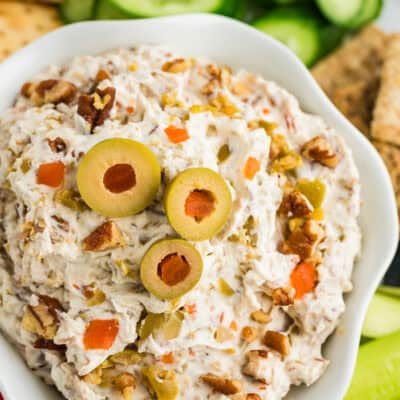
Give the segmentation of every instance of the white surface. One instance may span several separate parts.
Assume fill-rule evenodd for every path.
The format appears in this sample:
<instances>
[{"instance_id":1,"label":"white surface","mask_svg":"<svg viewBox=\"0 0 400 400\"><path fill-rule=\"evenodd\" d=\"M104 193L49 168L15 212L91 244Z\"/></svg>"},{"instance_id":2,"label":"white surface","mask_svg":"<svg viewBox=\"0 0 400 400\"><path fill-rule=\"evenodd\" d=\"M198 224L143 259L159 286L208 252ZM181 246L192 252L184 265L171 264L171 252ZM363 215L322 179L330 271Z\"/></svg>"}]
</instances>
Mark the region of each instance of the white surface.
<instances>
[{"instance_id":1,"label":"white surface","mask_svg":"<svg viewBox=\"0 0 400 400\"><path fill-rule=\"evenodd\" d=\"M332 362L325 375L313 387L296 389L288 398L299 400L341 400L351 378L357 351L362 321L369 301L390 262L397 244L398 233L396 205L389 177L382 161L372 146L335 108L319 88L303 64L287 49L271 38L245 25L223 17L211 15L186 15L159 19L105 22L93 22L71 25L49 34L15 54L0 65L0 75L8 78L0 80L0 111L9 106L21 85L44 67L51 63L62 63L75 55L93 53L119 46L130 46L136 43L163 43L186 55L206 56L219 62L257 72L269 79L274 80L294 94L300 101L304 109L320 115L344 137L352 149L361 174L363 203L361 221L364 237L362 255L357 263L354 275L354 291L347 297L347 309L339 330L331 338L325 348L325 354ZM0 383L8 400L46 400L60 398L44 386L31 374L5 341L0 336Z\"/></svg>"},{"instance_id":2,"label":"white surface","mask_svg":"<svg viewBox=\"0 0 400 400\"><path fill-rule=\"evenodd\" d=\"M400 32L400 0L385 0L385 5L381 14L377 22L377 24L387 32Z\"/></svg>"}]
</instances>

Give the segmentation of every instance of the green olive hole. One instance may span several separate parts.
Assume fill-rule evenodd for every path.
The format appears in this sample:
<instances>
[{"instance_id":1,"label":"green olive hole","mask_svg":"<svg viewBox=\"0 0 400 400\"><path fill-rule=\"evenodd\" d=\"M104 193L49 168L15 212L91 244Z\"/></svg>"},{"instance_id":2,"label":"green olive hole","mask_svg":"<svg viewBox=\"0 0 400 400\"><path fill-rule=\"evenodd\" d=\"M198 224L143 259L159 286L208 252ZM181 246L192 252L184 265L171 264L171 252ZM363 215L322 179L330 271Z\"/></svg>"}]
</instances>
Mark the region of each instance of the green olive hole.
<instances>
[{"instance_id":1,"label":"green olive hole","mask_svg":"<svg viewBox=\"0 0 400 400\"><path fill-rule=\"evenodd\" d=\"M130 164L116 164L111 167L107 169L103 177L103 183L107 190L113 193L121 193L128 190L132 189L136 184L136 176L135 172L133 168Z\"/></svg>"},{"instance_id":2,"label":"green olive hole","mask_svg":"<svg viewBox=\"0 0 400 400\"><path fill-rule=\"evenodd\" d=\"M186 199L185 204L185 214L190 217L194 218L196 222L201 222L205 218L211 215L215 210L215 197L210 191L206 190L201 190L197 189L190 192Z\"/></svg>"},{"instance_id":3,"label":"green olive hole","mask_svg":"<svg viewBox=\"0 0 400 400\"><path fill-rule=\"evenodd\" d=\"M161 280L169 286L173 286L183 281L189 275L190 271L190 265L184 256L176 253L171 253L162 259L158 265L157 272Z\"/></svg>"}]
</instances>

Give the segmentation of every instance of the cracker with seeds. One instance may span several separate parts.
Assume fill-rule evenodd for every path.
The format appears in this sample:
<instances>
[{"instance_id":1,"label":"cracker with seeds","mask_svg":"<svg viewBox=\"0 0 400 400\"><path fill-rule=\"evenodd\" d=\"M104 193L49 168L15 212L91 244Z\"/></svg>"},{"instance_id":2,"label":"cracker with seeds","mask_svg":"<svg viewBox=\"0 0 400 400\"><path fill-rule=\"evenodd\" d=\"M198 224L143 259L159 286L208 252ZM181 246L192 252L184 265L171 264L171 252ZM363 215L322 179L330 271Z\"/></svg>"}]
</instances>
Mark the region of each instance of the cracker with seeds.
<instances>
[{"instance_id":1,"label":"cracker with seeds","mask_svg":"<svg viewBox=\"0 0 400 400\"><path fill-rule=\"evenodd\" d=\"M318 63L312 70L313 75L327 95L351 122L366 135L370 135L370 126L374 104L379 87L381 69L386 39L386 35L378 28L374 26L368 26L357 35L333 53Z\"/></svg>"},{"instance_id":2,"label":"cracker with seeds","mask_svg":"<svg viewBox=\"0 0 400 400\"><path fill-rule=\"evenodd\" d=\"M400 33L391 36L386 51L382 71L381 84L374 112L371 132L373 138L393 144L400 145Z\"/></svg>"},{"instance_id":3,"label":"cracker with seeds","mask_svg":"<svg viewBox=\"0 0 400 400\"><path fill-rule=\"evenodd\" d=\"M13 52L40 36L62 25L56 8L48 5L31 4L12 1L0 1L0 61Z\"/></svg>"},{"instance_id":4,"label":"cracker with seeds","mask_svg":"<svg viewBox=\"0 0 400 400\"><path fill-rule=\"evenodd\" d=\"M399 212L399 219L400 217L400 148L390 144L373 140L372 142L375 147L381 156L389 172L392 182L396 198L396 200Z\"/></svg>"}]
</instances>

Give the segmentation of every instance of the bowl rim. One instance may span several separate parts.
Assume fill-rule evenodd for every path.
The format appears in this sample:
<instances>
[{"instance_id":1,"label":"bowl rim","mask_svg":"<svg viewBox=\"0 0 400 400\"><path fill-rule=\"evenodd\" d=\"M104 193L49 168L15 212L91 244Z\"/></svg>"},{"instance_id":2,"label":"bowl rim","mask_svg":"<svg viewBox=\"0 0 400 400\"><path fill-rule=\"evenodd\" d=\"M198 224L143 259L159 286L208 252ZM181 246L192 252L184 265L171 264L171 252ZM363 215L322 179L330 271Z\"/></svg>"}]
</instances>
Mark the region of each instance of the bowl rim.
<instances>
[{"instance_id":1,"label":"bowl rim","mask_svg":"<svg viewBox=\"0 0 400 400\"><path fill-rule=\"evenodd\" d=\"M367 150L371 162L379 172L381 180L381 192L387 195L385 207L385 212L392 217L387 223L385 250L380 265L376 270L375 275L370 277L369 284L363 288L363 295L360 294L359 317L353 319L353 334L348 340L353 351L347 358L347 362L342 367L344 377L342 382L337 382L334 398L338 400L343 397L350 381L355 364L363 319L370 300L379 282L382 278L394 255L398 244L398 238L397 209L393 190L389 174L382 160L373 146L336 108L324 93L302 62L286 47L272 38L243 23L224 16L208 14L190 14L145 19L110 21L89 21L72 24L62 27L43 36L13 54L0 64L0 74L4 75L12 71L14 66L24 62L34 52L40 52L42 48L51 43L75 33L88 31L94 27L115 28L125 26L161 24L171 25L182 24L199 24L218 23L222 29L234 29L239 31L244 35L252 36L253 40L263 41L280 53L288 60L288 64L292 64L297 68L299 76L305 81L305 86L312 90L321 109L328 123L334 122L345 130L353 138L355 143ZM5 382L0 378L0 386L8 393ZM6 103L0 99L0 111L4 108ZM46 62L43 66L47 65L53 62ZM15 89L13 96L17 93Z\"/></svg>"}]
</instances>

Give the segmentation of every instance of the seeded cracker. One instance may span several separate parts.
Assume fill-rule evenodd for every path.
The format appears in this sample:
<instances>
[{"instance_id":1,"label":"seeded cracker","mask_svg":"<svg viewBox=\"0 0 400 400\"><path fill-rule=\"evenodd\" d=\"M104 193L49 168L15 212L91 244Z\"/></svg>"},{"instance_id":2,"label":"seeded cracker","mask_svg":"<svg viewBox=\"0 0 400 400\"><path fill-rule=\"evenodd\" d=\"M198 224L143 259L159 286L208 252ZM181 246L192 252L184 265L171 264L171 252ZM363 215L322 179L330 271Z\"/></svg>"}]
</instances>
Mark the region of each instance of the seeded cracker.
<instances>
[{"instance_id":1,"label":"seeded cracker","mask_svg":"<svg viewBox=\"0 0 400 400\"><path fill-rule=\"evenodd\" d=\"M396 197L396 199L399 211L400 211L400 149L397 147L386 143L380 142L374 140L373 144L380 154L390 174Z\"/></svg>"},{"instance_id":2,"label":"seeded cracker","mask_svg":"<svg viewBox=\"0 0 400 400\"><path fill-rule=\"evenodd\" d=\"M34 4L27 4L11 1L0 1L0 60L2 60L15 51L40 36L58 27L62 24L58 17L57 9L51 6Z\"/></svg>"},{"instance_id":3,"label":"seeded cracker","mask_svg":"<svg viewBox=\"0 0 400 400\"><path fill-rule=\"evenodd\" d=\"M312 73L322 88L335 104L350 121L365 134L369 135L373 108L378 90L386 38L385 34L375 26L369 26L343 46L320 62L312 69Z\"/></svg>"},{"instance_id":4,"label":"seeded cracker","mask_svg":"<svg viewBox=\"0 0 400 400\"><path fill-rule=\"evenodd\" d=\"M381 85L376 104L372 126L372 137L392 144L400 145L400 34L394 34L390 39L385 56L382 72Z\"/></svg>"}]
</instances>

